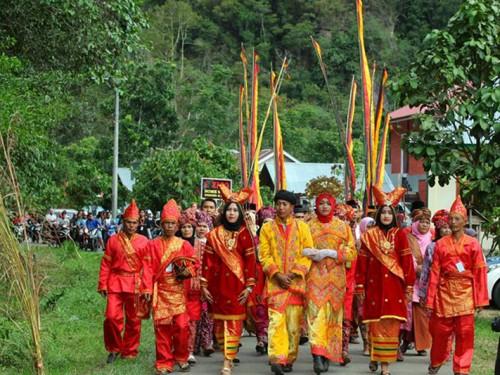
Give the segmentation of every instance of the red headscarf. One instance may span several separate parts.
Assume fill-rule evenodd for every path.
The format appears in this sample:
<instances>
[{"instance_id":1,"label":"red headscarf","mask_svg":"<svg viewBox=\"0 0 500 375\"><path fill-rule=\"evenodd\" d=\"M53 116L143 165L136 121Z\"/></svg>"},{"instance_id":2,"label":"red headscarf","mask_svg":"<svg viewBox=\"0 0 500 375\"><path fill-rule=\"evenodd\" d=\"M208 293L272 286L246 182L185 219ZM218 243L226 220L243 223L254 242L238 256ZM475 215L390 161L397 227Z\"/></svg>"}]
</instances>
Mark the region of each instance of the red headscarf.
<instances>
[{"instance_id":1,"label":"red headscarf","mask_svg":"<svg viewBox=\"0 0 500 375\"><path fill-rule=\"evenodd\" d=\"M319 221L323 223L327 223L331 221L332 217L334 216L336 205L336 199L329 193L322 193L317 196L315 206L316 204L316 214ZM321 201L326 198L329 202L331 207L331 210L329 214L325 216L320 214L319 211L319 206Z\"/></svg>"}]
</instances>

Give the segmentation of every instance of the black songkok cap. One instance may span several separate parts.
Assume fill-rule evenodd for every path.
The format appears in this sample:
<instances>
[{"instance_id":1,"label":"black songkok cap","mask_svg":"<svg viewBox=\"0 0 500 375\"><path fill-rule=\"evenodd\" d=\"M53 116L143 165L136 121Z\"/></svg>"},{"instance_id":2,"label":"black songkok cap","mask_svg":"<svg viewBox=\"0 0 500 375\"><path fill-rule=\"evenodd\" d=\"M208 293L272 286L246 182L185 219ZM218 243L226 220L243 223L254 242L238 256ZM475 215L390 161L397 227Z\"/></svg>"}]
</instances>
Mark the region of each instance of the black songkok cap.
<instances>
[{"instance_id":1,"label":"black songkok cap","mask_svg":"<svg viewBox=\"0 0 500 375\"><path fill-rule=\"evenodd\" d=\"M294 208L294 213L305 213L309 212L309 209L306 207L302 205L296 205Z\"/></svg>"},{"instance_id":2,"label":"black songkok cap","mask_svg":"<svg viewBox=\"0 0 500 375\"><path fill-rule=\"evenodd\" d=\"M283 200L288 202L293 205L296 205L297 201L297 199L294 193L286 190L281 190L277 192L274 198L274 200L275 204L278 200Z\"/></svg>"}]
</instances>

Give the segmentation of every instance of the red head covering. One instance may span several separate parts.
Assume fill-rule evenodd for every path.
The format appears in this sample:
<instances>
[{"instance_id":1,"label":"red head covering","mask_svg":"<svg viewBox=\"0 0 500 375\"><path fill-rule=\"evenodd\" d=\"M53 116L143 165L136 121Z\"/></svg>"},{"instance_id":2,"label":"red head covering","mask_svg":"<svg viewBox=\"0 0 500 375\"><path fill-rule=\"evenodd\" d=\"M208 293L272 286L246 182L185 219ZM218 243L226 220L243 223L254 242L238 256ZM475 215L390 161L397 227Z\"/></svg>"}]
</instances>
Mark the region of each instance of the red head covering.
<instances>
[{"instance_id":1,"label":"red head covering","mask_svg":"<svg viewBox=\"0 0 500 375\"><path fill-rule=\"evenodd\" d=\"M433 217L432 216L432 221L436 229L438 230L446 224L449 224L449 213L446 209L442 209L437 211L436 211Z\"/></svg>"},{"instance_id":2,"label":"red head covering","mask_svg":"<svg viewBox=\"0 0 500 375\"><path fill-rule=\"evenodd\" d=\"M330 222L335 213L336 207L336 199L329 193L322 193L317 196L315 204L316 206L316 214L319 221L323 223L326 223ZM331 210L329 214L325 216L320 214L319 211L319 207L320 203L323 199L327 199L329 201L331 208Z\"/></svg>"},{"instance_id":3,"label":"red head covering","mask_svg":"<svg viewBox=\"0 0 500 375\"><path fill-rule=\"evenodd\" d=\"M249 188L245 188L243 189L239 192L231 192L231 191L227 186L223 185L219 185L219 190L223 199L225 203L232 202L236 203L243 204L249 199L253 191Z\"/></svg>"},{"instance_id":4,"label":"red head covering","mask_svg":"<svg viewBox=\"0 0 500 375\"><path fill-rule=\"evenodd\" d=\"M463 204L461 199L460 195L458 195L452 205L450 209L450 215L454 213L457 213L461 215L466 221L467 219L467 210Z\"/></svg>"},{"instance_id":5,"label":"red head covering","mask_svg":"<svg viewBox=\"0 0 500 375\"><path fill-rule=\"evenodd\" d=\"M341 219L341 220L352 221L354 218L355 212L353 207L349 205L345 204L338 204L336 208L335 215Z\"/></svg>"},{"instance_id":6,"label":"red head covering","mask_svg":"<svg viewBox=\"0 0 500 375\"><path fill-rule=\"evenodd\" d=\"M406 192L406 188L399 187L395 188L392 192L386 193L381 190L376 186L373 186L373 191L374 197L378 206L391 206L396 207Z\"/></svg>"},{"instance_id":7,"label":"red head covering","mask_svg":"<svg viewBox=\"0 0 500 375\"><path fill-rule=\"evenodd\" d=\"M179 219L179 224L181 227L186 224L190 224L194 227L196 227L197 222L196 217L196 209L192 208L187 208L189 209L184 210L181 215Z\"/></svg>"},{"instance_id":8,"label":"red head covering","mask_svg":"<svg viewBox=\"0 0 500 375\"><path fill-rule=\"evenodd\" d=\"M161 214L161 221L162 223L167 220L173 220L178 221L180 217L181 214L178 206L175 200L174 199L170 199L163 207Z\"/></svg>"},{"instance_id":9,"label":"red head covering","mask_svg":"<svg viewBox=\"0 0 500 375\"><path fill-rule=\"evenodd\" d=\"M139 218L139 209L134 198L131 202L130 204L125 210L122 216L122 219L133 219L138 220Z\"/></svg>"}]
</instances>

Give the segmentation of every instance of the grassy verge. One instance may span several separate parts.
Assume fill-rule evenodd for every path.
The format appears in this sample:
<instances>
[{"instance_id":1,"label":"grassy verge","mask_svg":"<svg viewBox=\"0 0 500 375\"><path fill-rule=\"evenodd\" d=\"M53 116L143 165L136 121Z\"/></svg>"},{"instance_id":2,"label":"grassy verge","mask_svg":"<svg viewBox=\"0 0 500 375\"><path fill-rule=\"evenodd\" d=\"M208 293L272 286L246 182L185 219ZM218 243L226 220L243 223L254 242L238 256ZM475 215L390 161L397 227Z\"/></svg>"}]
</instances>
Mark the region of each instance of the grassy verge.
<instances>
[{"instance_id":1,"label":"grassy verge","mask_svg":"<svg viewBox=\"0 0 500 375\"><path fill-rule=\"evenodd\" d=\"M133 375L152 374L154 361L154 336L151 321L144 321L141 346L139 357L134 361L118 361L112 366L106 366L105 362L107 354L104 348L102 333L102 325L104 317L105 300L98 295L96 291L98 272L101 254L82 252L77 253L70 245L62 248L41 248L37 250L38 261L45 274L45 279L41 304L42 318L42 337L47 373L51 375L95 375L128 374ZM0 373L7 375L30 374L30 362L27 358L22 346L22 335L10 320L6 319L4 312L0 308ZM499 334L492 332L490 327L493 316L498 315L499 311L487 310L481 313L476 321L476 332L475 353L472 374L480 375L493 373ZM4 303L8 292L4 287L0 292L0 302Z\"/></svg>"}]
</instances>

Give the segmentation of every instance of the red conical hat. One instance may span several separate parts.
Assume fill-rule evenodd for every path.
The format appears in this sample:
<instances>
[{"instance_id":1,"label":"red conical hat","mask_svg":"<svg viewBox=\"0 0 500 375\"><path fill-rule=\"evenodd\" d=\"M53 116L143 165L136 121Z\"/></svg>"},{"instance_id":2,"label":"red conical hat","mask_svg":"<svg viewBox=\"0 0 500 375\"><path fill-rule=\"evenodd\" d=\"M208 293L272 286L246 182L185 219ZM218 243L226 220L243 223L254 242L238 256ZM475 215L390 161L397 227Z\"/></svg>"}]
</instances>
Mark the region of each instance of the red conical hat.
<instances>
[{"instance_id":1,"label":"red conical hat","mask_svg":"<svg viewBox=\"0 0 500 375\"><path fill-rule=\"evenodd\" d=\"M161 220L162 224L165 220L173 220L178 221L181 214L181 213L177 204L175 200L174 199L170 199L163 207L161 214Z\"/></svg>"},{"instance_id":2,"label":"red conical hat","mask_svg":"<svg viewBox=\"0 0 500 375\"><path fill-rule=\"evenodd\" d=\"M384 206L384 205L396 207L399 202L407 191L405 188L399 187L395 188L392 192L386 193L381 190L376 186L373 186L373 193L377 206Z\"/></svg>"},{"instance_id":3,"label":"red conical hat","mask_svg":"<svg viewBox=\"0 0 500 375\"><path fill-rule=\"evenodd\" d=\"M133 219L138 220L139 218L139 209L134 198L131 202L130 204L125 210L122 216L123 219Z\"/></svg>"},{"instance_id":4,"label":"red conical hat","mask_svg":"<svg viewBox=\"0 0 500 375\"><path fill-rule=\"evenodd\" d=\"M466 218L467 220L467 210L463 204L461 199L460 195L458 195L452 205L450 209L450 215L454 213L457 213L463 216L465 220Z\"/></svg>"}]
</instances>

